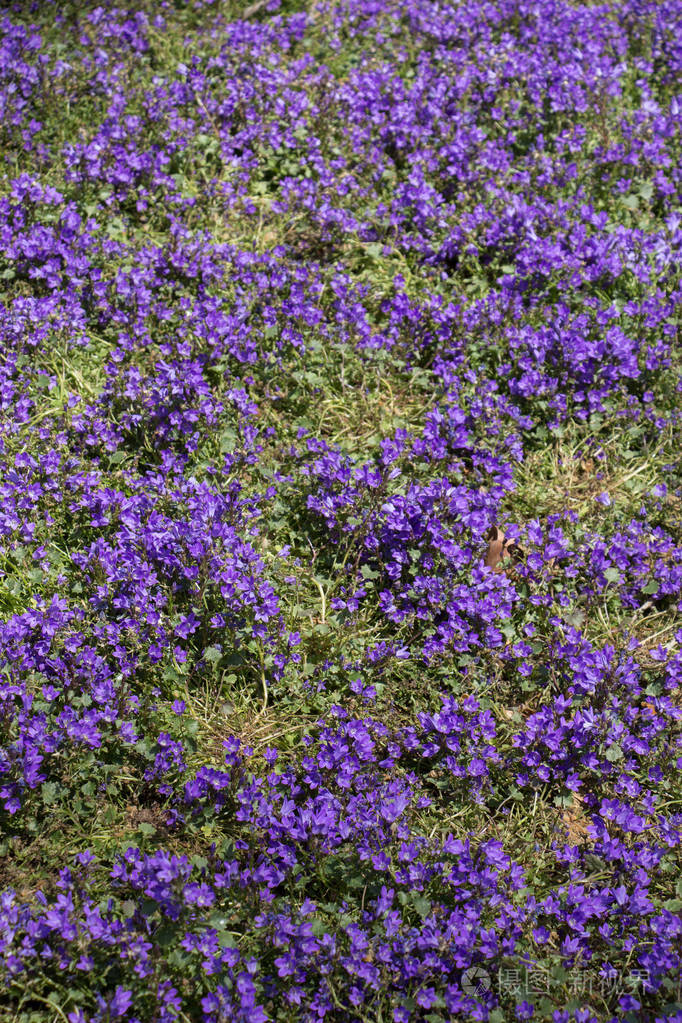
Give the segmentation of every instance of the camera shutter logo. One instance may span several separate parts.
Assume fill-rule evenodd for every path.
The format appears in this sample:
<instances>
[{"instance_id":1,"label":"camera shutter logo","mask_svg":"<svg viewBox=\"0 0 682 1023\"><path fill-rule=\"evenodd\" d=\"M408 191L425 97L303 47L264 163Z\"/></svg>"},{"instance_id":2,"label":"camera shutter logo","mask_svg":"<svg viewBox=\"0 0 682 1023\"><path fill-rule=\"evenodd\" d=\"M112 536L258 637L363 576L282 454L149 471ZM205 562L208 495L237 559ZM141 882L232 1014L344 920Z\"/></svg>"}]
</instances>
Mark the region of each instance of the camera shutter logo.
<instances>
[{"instance_id":1,"label":"camera shutter logo","mask_svg":"<svg viewBox=\"0 0 682 1023\"><path fill-rule=\"evenodd\" d=\"M462 974L461 983L462 991L467 995L472 996L481 995L490 990L491 986L491 978L489 973L483 967L471 967Z\"/></svg>"}]
</instances>

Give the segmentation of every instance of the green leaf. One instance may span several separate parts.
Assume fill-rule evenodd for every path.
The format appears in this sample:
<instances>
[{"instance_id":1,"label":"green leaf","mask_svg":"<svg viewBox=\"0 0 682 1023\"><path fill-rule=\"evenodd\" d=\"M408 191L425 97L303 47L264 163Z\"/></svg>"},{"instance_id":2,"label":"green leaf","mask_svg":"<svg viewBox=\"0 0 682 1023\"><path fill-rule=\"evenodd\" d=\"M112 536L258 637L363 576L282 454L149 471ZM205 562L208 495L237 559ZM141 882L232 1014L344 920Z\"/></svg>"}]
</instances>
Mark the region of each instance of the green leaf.
<instances>
[{"instance_id":1,"label":"green leaf","mask_svg":"<svg viewBox=\"0 0 682 1023\"><path fill-rule=\"evenodd\" d=\"M605 753L606 759L610 762L615 762L623 758L623 752L619 744L614 744L607 749Z\"/></svg>"},{"instance_id":2,"label":"green leaf","mask_svg":"<svg viewBox=\"0 0 682 1023\"><path fill-rule=\"evenodd\" d=\"M369 580L373 580L378 578L380 573L369 566L365 564L366 565L362 565L360 571L364 579Z\"/></svg>"},{"instance_id":3,"label":"green leaf","mask_svg":"<svg viewBox=\"0 0 682 1023\"><path fill-rule=\"evenodd\" d=\"M154 934L154 941L162 948L167 948L177 936L178 932L178 928L171 924L163 924Z\"/></svg>"},{"instance_id":4,"label":"green leaf","mask_svg":"<svg viewBox=\"0 0 682 1023\"><path fill-rule=\"evenodd\" d=\"M41 785L41 790L43 801L46 805L53 805L57 800L57 785L53 782L46 782Z\"/></svg>"},{"instance_id":5,"label":"green leaf","mask_svg":"<svg viewBox=\"0 0 682 1023\"><path fill-rule=\"evenodd\" d=\"M432 908L431 901L421 896L415 896L413 899L413 905L417 912L423 919L428 916Z\"/></svg>"}]
</instances>

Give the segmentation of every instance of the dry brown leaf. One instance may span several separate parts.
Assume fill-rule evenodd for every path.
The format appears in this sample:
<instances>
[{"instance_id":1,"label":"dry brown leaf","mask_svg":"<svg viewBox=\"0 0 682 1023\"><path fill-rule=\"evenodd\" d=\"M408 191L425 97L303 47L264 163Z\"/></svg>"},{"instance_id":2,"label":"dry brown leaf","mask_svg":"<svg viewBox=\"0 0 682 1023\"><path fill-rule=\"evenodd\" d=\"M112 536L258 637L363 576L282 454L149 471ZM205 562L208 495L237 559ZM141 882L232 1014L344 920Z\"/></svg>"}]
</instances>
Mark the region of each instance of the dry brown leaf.
<instances>
[{"instance_id":1,"label":"dry brown leaf","mask_svg":"<svg viewBox=\"0 0 682 1023\"><path fill-rule=\"evenodd\" d=\"M504 532L496 526L492 526L487 534L488 548L484 564L495 572L500 572L507 568L511 560L518 560L523 557L523 551L518 546L513 538L506 538ZM503 564L506 560L507 564Z\"/></svg>"},{"instance_id":2,"label":"dry brown leaf","mask_svg":"<svg viewBox=\"0 0 682 1023\"><path fill-rule=\"evenodd\" d=\"M488 534L489 545L485 560L485 565L494 571L498 571L498 566L502 558L505 540L504 533L496 526L492 526Z\"/></svg>"},{"instance_id":3,"label":"dry brown leaf","mask_svg":"<svg viewBox=\"0 0 682 1023\"><path fill-rule=\"evenodd\" d=\"M590 820L586 815L581 806L582 798L578 793L572 792L573 805L565 810L562 814L563 823L566 829L568 839L572 845L577 845L582 843L587 835L590 824Z\"/></svg>"}]
</instances>

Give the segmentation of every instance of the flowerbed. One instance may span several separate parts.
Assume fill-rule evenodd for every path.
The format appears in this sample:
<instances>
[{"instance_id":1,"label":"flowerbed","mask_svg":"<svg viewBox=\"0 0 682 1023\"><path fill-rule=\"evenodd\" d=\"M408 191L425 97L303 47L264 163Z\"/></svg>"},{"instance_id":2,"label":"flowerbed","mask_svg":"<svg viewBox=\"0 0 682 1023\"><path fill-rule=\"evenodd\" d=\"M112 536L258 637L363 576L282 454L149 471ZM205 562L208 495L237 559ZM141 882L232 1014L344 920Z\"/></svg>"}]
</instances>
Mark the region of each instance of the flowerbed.
<instances>
[{"instance_id":1,"label":"flowerbed","mask_svg":"<svg viewBox=\"0 0 682 1023\"><path fill-rule=\"evenodd\" d=\"M682 1020L682 707L682 485L680 470L682 254L682 3L635 0L598 4L379 0L153 3L9 3L0 21L2 135L0 197L0 871L0 969L9 1019L20 1021L337 1021Z\"/></svg>"}]
</instances>

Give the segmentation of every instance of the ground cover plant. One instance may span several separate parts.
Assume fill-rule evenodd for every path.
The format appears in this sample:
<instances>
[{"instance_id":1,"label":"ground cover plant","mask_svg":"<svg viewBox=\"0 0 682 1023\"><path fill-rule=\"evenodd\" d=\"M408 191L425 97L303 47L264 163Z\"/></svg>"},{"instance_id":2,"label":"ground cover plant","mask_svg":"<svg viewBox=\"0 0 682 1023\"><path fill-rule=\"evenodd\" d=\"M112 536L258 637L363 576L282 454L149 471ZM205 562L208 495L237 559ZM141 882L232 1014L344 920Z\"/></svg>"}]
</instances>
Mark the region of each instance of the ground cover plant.
<instances>
[{"instance_id":1,"label":"ground cover plant","mask_svg":"<svg viewBox=\"0 0 682 1023\"><path fill-rule=\"evenodd\" d=\"M682 293L682 5L681 1L337 0L4 3L0 18L0 941L1 1019L21 1023L345 1021L549 1020L564 1022L682 1020L682 621L681 347Z\"/></svg>"}]
</instances>

